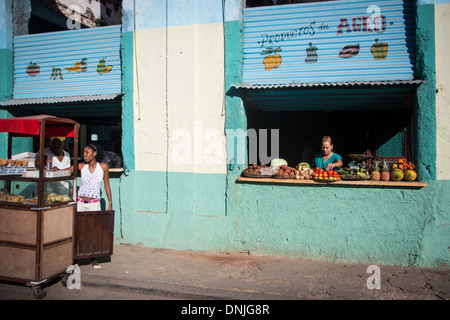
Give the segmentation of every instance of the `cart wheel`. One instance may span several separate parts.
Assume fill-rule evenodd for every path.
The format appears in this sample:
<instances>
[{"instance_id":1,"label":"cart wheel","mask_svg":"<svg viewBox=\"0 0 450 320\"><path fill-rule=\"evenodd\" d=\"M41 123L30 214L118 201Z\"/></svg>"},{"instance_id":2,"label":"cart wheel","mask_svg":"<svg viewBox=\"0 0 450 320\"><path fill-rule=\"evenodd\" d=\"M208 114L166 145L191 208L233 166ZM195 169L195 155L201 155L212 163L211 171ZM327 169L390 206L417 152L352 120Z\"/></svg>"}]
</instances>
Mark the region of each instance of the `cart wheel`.
<instances>
[{"instance_id":1,"label":"cart wheel","mask_svg":"<svg viewBox=\"0 0 450 320\"><path fill-rule=\"evenodd\" d=\"M32 288L34 297L37 299L41 299L45 297L46 296L46 292L39 286L36 286Z\"/></svg>"}]
</instances>

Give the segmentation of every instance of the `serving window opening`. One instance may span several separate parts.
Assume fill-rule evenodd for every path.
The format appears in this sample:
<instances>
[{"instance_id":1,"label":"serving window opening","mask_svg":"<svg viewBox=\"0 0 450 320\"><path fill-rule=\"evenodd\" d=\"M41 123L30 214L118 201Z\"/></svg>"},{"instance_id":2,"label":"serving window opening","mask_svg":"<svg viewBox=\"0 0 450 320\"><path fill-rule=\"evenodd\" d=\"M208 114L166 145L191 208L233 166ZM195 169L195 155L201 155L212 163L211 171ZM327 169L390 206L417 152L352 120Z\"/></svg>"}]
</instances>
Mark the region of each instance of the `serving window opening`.
<instances>
[{"instance_id":1,"label":"serving window opening","mask_svg":"<svg viewBox=\"0 0 450 320\"><path fill-rule=\"evenodd\" d=\"M248 128L257 133L264 129L269 132L274 129L279 129L278 149L279 157L287 161L289 167L295 167L301 162L306 162L311 165L314 154L321 152L321 141L324 136L331 136L334 148L332 151L342 156L344 166L351 165L353 160L348 154L362 154L370 156L366 164L370 167L371 159L384 160L391 164L397 162L399 158L405 158L413 163L415 159L414 146L414 112L415 90L411 87L387 88L347 88L333 89L320 87L312 89L267 89L261 90L251 89L247 91L246 110ZM275 154L277 150L272 150L273 141L267 140L267 155ZM262 162L258 152L257 163L271 164ZM251 153L250 146L246 152Z\"/></svg>"}]
</instances>

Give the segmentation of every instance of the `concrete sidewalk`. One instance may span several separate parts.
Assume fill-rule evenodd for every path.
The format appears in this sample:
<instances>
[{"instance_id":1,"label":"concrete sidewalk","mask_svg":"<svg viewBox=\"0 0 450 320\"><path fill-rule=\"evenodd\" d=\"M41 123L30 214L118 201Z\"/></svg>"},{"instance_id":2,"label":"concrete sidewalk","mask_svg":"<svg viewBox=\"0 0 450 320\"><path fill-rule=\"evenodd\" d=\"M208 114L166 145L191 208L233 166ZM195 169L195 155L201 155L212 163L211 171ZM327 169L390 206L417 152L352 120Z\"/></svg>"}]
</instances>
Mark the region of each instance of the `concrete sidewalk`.
<instances>
[{"instance_id":1,"label":"concrete sidewalk","mask_svg":"<svg viewBox=\"0 0 450 320\"><path fill-rule=\"evenodd\" d=\"M218 253L156 249L122 244L114 246L114 254L106 259L98 259L102 269L94 269L84 261L80 261L81 277L82 286L99 286L145 292L173 299L212 300L234 299L241 300L296 300L301 299L330 300L450 300L450 270L446 268L425 268L380 266L380 289L368 289L368 278L377 276L374 272L366 273L369 265L327 262L293 258L254 255L243 253ZM369 282L375 287L377 281Z\"/></svg>"}]
</instances>

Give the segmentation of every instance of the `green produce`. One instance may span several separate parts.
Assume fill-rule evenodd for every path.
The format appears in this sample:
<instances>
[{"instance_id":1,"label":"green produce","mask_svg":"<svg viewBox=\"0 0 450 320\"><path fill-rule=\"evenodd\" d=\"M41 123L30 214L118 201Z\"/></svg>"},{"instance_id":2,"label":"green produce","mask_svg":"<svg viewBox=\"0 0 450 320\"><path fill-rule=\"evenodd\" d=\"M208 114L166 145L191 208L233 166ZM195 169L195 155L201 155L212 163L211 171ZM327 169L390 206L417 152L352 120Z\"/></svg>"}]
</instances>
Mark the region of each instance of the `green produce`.
<instances>
[{"instance_id":1,"label":"green produce","mask_svg":"<svg viewBox=\"0 0 450 320\"><path fill-rule=\"evenodd\" d=\"M302 162L297 165L297 169L302 166L303 167L310 168L310 165L306 162Z\"/></svg>"},{"instance_id":2,"label":"green produce","mask_svg":"<svg viewBox=\"0 0 450 320\"><path fill-rule=\"evenodd\" d=\"M278 169L276 168L283 166L281 165L286 165L287 167L287 161L283 159L279 158L275 158L274 160L273 158L270 164L270 167L273 169Z\"/></svg>"},{"instance_id":3,"label":"green produce","mask_svg":"<svg viewBox=\"0 0 450 320\"><path fill-rule=\"evenodd\" d=\"M343 180L359 180L363 179L366 180L370 178L370 175L368 171L364 168L358 168L360 169L353 168L351 169L347 167L338 170L338 173Z\"/></svg>"}]
</instances>

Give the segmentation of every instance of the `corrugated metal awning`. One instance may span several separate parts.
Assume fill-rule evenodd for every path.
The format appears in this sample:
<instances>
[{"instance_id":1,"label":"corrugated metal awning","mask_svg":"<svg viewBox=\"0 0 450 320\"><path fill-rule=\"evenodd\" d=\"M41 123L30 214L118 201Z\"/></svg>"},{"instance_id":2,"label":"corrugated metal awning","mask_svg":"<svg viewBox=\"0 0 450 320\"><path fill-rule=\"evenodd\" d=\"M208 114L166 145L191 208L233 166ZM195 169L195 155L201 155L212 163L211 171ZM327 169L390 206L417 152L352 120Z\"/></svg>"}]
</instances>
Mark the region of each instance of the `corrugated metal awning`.
<instances>
[{"instance_id":1,"label":"corrugated metal awning","mask_svg":"<svg viewBox=\"0 0 450 320\"><path fill-rule=\"evenodd\" d=\"M119 96L123 94L104 94L102 95L76 96L62 97L41 98L27 99L13 99L6 101L0 101L0 106L17 106L35 104L53 104L64 103L85 102L107 100L112 100Z\"/></svg>"},{"instance_id":2,"label":"corrugated metal awning","mask_svg":"<svg viewBox=\"0 0 450 320\"><path fill-rule=\"evenodd\" d=\"M0 107L6 109L15 116L21 116L37 114L48 114L68 118L117 117L121 117L121 96L124 94L104 94L100 95L90 95L78 96L60 97L44 98L22 99L14 99L6 101L0 101Z\"/></svg>"},{"instance_id":3,"label":"corrugated metal awning","mask_svg":"<svg viewBox=\"0 0 450 320\"><path fill-rule=\"evenodd\" d=\"M107 94L121 93L121 77L122 73L120 52L121 38L121 25L115 25L95 28L79 29L15 36L13 40L14 54L14 76L13 97L20 99L28 99L67 96L73 96Z\"/></svg>"},{"instance_id":4,"label":"corrugated metal awning","mask_svg":"<svg viewBox=\"0 0 450 320\"><path fill-rule=\"evenodd\" d=\"M251 85L247 84L232 84L233 88L256 89L266 89L289 88L296 88L319 87L341 87L364 86L379 86L406 85L419 85L428 81L424 80L397 80L393 81L362 81L340 82L331 82L309 83L299 83L277 84L255 84Z\"/></svg>"},{"instance_id":5,"label":"corrugated metal awning","mask_svg":"<svg viewBox=\"0 0 450 320\"><path fill-rule=\"evenodd\" d=\"M394 81L367 81L308 83L270 84L260 84L250 85L242 84L232 85L234 88L244 90L248 98L248 108L257 108L263 111L321 111L344 110L365 110L411 108L413 103L413 97L417 86L427 81L423 80L398 80Z\"/></svg>"},{"instance_id":6,"label":"corrugated metal awning","mask_svg":"<svg viewBox=\"0 0 450 320\"><path fill-rule=\"evenodd\" d=\"M415 53L415 10L414 1L406 0L345 0L341 1L327 1L247 8L243 9L243 84L260 84L300 82L307 83L353 81L367 81L410 80L414 79Z\"/></svg>"}]
</instances>

